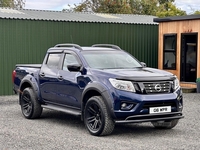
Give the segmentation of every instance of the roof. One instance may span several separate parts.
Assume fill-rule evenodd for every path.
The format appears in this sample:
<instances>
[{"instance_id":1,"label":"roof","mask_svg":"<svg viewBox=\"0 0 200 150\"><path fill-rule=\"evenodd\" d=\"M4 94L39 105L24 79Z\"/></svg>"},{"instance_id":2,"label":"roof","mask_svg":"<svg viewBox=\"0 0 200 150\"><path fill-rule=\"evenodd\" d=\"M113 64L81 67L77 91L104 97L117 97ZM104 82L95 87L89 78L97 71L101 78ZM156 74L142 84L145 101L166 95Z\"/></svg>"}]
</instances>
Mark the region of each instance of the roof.
<instances>
[{"instance_id":1,"label":"roof","mask_svg":"<svg viewBox=\"0 0 200 150\"><path fill-rule=\"evenodd\" d=\"M14 19L33 20L39 20L56 21L75 22L86 22L105 23L114 23L133 24L149 24L158 25L152 20L157 17L153 16L141 15L125 14L110 14L96 13L92 13L72 12L52 11L37 10L23 9L14 9L4 8L0 8L0 18L7 19Z\"/></svg>"},{"instance_id":2,"label":"roof","mask_svg":"<svg viewBox=\"0 0 200 150\"><path fill-rule=\"evenodd\" d=\"M200 19L200 15L189 15L185 16L177 16L173 17L159 18L154 18L153 21L155 22L159 22L157 23L161 22L165 22L178 21L193 20L195 20Z\"/></svg>"}]
</instances>

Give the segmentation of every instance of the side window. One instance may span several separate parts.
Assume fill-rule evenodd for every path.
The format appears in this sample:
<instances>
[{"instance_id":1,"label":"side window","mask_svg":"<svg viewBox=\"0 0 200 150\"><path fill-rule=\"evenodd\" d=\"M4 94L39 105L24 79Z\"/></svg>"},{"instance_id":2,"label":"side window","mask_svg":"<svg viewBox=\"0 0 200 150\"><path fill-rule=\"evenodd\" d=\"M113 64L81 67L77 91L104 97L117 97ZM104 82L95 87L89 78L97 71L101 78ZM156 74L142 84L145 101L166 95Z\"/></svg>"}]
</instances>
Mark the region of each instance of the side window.
<instances>
[{"instance_id":1,"label":"side window","mask_svg":"<svg viewBox=\"0 0 200 150\"><path fill-rule=\"evenodd\" d=\"M79 64L79 63L75 55L68 53L66 53L64 58L63 67L62 69L68 71L67 66L67 65L78 64Z\"/></svg>"},{"instance_id":2,"label":"side window","mask_svg":"<svg viewBox=\"0 0 200 150\"><path fill-rule=\"evenodd\" d=\"M174 70L176 69L176 50L177 44L176 46L177 40L177 35L175 34L166 34L164 35L163 50L163 69L167 69Z\"/></svg>"},{"instance_id":3,"label":"side window","mask_svg":"<svg viewBox=\"0 0 200 150\"><path fill-rule=\"evenodd\" d=\"M46 64L49 68L58 68L59 63L61 55L60 53L50 53L48 56L48 58Z\"/></svg>"}]
</instances>

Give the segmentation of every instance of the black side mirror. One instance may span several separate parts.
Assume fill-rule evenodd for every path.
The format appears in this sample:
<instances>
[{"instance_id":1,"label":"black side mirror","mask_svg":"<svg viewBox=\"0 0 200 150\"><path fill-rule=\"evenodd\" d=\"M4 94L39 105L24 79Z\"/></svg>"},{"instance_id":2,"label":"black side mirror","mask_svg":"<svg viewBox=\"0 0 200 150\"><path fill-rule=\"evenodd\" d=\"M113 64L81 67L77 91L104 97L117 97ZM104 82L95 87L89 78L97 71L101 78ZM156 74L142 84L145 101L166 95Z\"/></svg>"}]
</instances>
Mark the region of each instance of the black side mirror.
<instances>
[{"instance_id":1,"label":"black side mirror","mask_svg":"<svg viewBox=\"0 0 200 150\"><path fill-rule=\"evenodd\" d=\"M146 64L147 63L141 62L142 67L147 67Z\"/></svg>"},{"instance_id":2,"label":"black side mirror","mask_svg":"<svg viewBox=\"0 0 200 150\"><path fill-rule=\"evenodd\" d=\"M77 72L81 70L81 65L79 64L69 64L71 65L67 65L68 70L71 72Z\"/></svg>"}]
</instances>

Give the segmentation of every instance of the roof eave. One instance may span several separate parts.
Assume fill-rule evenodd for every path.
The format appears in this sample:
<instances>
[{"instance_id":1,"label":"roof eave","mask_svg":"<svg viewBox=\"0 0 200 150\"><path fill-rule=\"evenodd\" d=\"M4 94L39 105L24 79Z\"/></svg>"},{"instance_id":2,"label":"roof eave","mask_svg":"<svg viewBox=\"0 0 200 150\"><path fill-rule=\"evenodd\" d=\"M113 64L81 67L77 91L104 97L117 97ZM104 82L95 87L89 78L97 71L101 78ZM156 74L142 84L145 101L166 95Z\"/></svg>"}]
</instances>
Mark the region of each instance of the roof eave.
<instances>
[{"instance_id":1,"label":"roof eave","mask_svg":"<svg viewBox=\"0 0 200 150\"><path fill-rule=\"evenodd\" d=\"M188 15L186 16L176 16L172 17L158 18L154 18L153 21L158 23L165 22L179 21L192 20L196 20L200 19L200 15Z\"/></svg>"}]
</instances>

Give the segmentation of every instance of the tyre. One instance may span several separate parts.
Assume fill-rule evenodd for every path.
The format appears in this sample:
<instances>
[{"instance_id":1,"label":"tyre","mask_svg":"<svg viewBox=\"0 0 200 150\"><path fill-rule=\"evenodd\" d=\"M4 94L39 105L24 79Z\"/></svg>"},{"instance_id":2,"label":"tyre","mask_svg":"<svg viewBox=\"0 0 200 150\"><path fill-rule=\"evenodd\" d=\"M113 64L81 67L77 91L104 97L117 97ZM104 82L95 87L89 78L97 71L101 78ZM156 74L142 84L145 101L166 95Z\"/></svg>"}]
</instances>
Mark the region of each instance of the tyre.
<instances>
[{"instance_id":1,"label":"tyre","mask_svg":"<svg viewBox=\"0 0 200 150\"><path fill-rule=\"evenodd\" d=\"M23 93L22 93L20 101L22 114L23 114L25 118L30 119L39 118L41 114L43 109L40 104L38 100L37 100L34 92L32 88L27 88L25 89L24 89Z\"/></svg>"},{"instance_id":2,"label":"tyre","mask_svg":"<svg viewBox=\"0 0 200 150\"><path fill-rule=\"evenodd\" d=\"M97 136L100 135L107 135L109 134L113 131L115 124L108 111L105 103L104 102L102 97L100 96L93 96L95 97L91 97L87 102L84 111L84 122L86 127L90 134Z\"/></svg>"},{"instance_id":3,"label":"tyre","mask_svg":"<svg viewBox=\"0 0 200 150\"><path fill-rule=\"evenodd\" d=\"M173 120L171 120L167 121L169 120L163 121L151 122L155 128L162 129L171 129L177 125L179 120L177 119Z\"/></svg>"}]
</instances>

